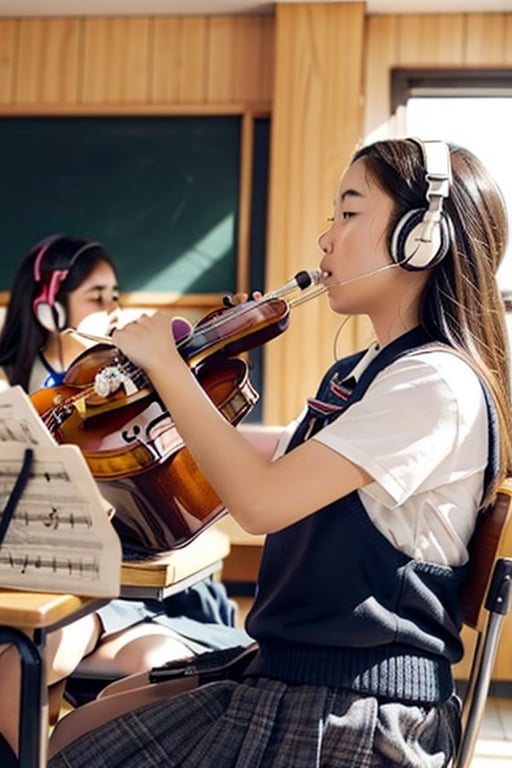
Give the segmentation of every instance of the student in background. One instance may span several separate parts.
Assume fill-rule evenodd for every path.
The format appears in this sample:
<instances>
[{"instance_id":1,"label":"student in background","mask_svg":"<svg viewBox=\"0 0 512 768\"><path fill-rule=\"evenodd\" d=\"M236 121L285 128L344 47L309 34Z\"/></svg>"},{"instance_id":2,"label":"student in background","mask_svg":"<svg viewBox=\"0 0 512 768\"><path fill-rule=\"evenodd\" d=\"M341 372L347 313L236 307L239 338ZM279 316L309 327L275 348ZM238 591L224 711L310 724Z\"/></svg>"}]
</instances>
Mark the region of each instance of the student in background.
<instances>
[{"instance_id":1,"label":"student in background","mask_svg":"<svg viewBox=\"0 0 512 768\"><path fill-rule=\"evenodd\" d=\"M247 629L259 645L259 654L239 681L222 680L124 714L63 747L49 762L49 768L86 768L99 764L115 768L147 768L158 765L198 768L378 768L445 768L454 757L460 732L460 703L455 693L451 668L462 656L460 591L467 572L468 544L480 512L493 502L497 485L512 468L512 424L503 305L495 276L507 241L506 209L500 190L477 158L464 148L403 138L360 147L341 178L329 227L319 238L322 278L331 310L342 315L368 314L377 339L369 348L333 364L282 444L282 453L271 462L261 455L210 404L172 342L168 319L162 314L141 318L114 332L113 339L125 355L146 372L175 421L191 453L232 515L249 532L266 535L255 601L247 619Z\"/></svg>"},{"instance_id":2,"label":"student in background","mask_svg":"<svg viewBox=\"0 0 512 768\"><path fill-rule=\"evenodd\" d=\"M88 238L63 235L54 235L35 244L23 258L16 272L0 338L0 361L5 385L19 385L30 394L41 388L60 385L71 362L91 343L82 341L79 335L67 333L67 328L79 328L96 316L96 334L106 335L116 323L119 306L118 274L114 260L102 244ZM114 600L98 611L48 636L47 671L49 685L68 677L84 657L94 651L104 662L115 661L117 668L128 674L145 670L173 658L182 658L201 651L237 643L245 634L235 629L233 608L222 585L207 580L166 601L138 601ZM15 701L19 688L19 662L15 648L0 646L0 732L13 749L17 749L18 709Z\"/></svg>"},{"instance_id":3,"label":"student in background","mask_svg":"<svg viewBox=\"0 0 512 768\"><path fill-rule=\"evenodd\" d=\"M100 243L84 238L57 235L47 238L31 248L20 263L14 277L0 339L0 364L4 378L10 385L19 385L30 394L39 388L60 384L70 364L85 347L85 343L76 335L62 332L68 327L78 328L84 319L96 313L104 313L105 318L119 307L119 294L117 270L111 255Z\"/></svg>"}]
</instances>

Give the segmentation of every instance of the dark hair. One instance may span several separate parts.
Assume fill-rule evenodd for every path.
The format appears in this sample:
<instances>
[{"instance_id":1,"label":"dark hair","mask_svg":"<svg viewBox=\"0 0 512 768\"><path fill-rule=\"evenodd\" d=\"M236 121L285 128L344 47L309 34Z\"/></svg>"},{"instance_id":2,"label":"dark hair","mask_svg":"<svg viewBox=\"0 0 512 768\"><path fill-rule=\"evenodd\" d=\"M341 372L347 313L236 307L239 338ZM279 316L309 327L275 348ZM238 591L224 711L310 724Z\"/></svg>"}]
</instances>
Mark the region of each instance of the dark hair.
<instances>
[{"instance_id":1,"label":"dark hair","mask_svg":"<svg viewBox=\"0 0 512 768\"><path fill-rule=\"evenodd\" d=\"M508 234L506 206L500 188L480 160L470 150L449 144L453 182L443 208L451 223L452 240L447 256L432 269L421 299L420 322L431 337L462 351L477 369L494 397L500 425L501 473L498 483L512 471L512 411L510 401L510 376L504 302L497 283L496 274L505 252ZM355 153L353 161L364 158L365 166L373 181L396 202L388 234L390 242L395 227L404 214L413 209L427 207L425 169L421 150L416 142L406 139L379 142L363 147Z\"/></svg>"},{"instance_id":2,"label":"dark hair","mask_svg":"<svg viewBox=\"0 0 512 768\"><path fill-rule=\"evenodd\" d=\"M10 298L0 336L0 363L11 385L20 385L27 391L33 365L39 350L43 348L51 332L42 327L34 315L33 304L36 297L40 294L42 285L53 271L60 269L69 271L59 288L56 298L67 312L69 294L74 291L84 282L100 262L109 264L117 276L117 269L111 254L99 243L85 249L74 262L73 257L86 245L96 242L84 237L60 235L40 241L30 248L18 266L13 279L10 294ZM34 271L36 259L45 243L49 243L40 264L41 282L37 281Z\"/></svg>"}]
</instances>

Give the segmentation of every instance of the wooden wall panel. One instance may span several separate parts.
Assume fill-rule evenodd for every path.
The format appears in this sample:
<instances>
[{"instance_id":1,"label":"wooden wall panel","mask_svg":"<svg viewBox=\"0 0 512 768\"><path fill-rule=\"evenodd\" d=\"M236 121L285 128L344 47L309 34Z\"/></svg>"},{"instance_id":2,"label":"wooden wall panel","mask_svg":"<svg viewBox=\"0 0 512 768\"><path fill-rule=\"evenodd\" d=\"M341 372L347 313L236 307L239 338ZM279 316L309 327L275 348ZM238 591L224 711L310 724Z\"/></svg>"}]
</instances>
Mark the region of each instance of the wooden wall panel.
<instances>
[{"instance_id":1,"label":"wooden wall panel","mask_svg":"<svg viewBox=\"0 0 512 768\"><path fill-rule=\"evenodd\" d=\"M365 49L366 64L365 69L365 82L364 86L366 123L365 133L368 139L377 138L388 129L390 101L390 71L392 67L400 65L399 48L399 26L397 16L382 16L368 17L366 24Z\"/></svg>"},{"instance_id":2,"label":"wooden wall panel","mask_svg":"<svg viewBox=\"0 0 512 768\"><path fill-rule=\"evenodd\" d=\"M274 16L265 16L260 18L259 59L259 88L258 99L263 102L272 100L274 92L273 86L274 82L274 67L275 57L274 48L275 44L274 27Z\"/></svg>"},{"instance_id":3,"label":"wooden wall panel","mask_svg":"<svg viewBox=\"0 0 512 768\"><path fill-rule=\"evenodd\" d=\"M332 211L332 202L341 172L361 135L361 104L364 3L277 5L276 18L274 106L272 116L272 159L270 183L270 213L267 264L267 288L276 288L301 269L317 267L320 255L316 240ZM265 393L265 418L266 423L283 423L296 416L317 385L320 374L332 360L332 341L340 319L331 313L324 299L316 299L292 311L290 327L283 336L266 345Z\"/></svg>"},{"instance_id":4,"label":"wooden wall panel","mask_svg":"<svg viewBox=\"0 0 512 768\"><path fill-rule=\"evenodd\" d=\"M41 19L23 19L19 23L18 45L15 82L15 91L14 98L15 102L20 104L29 103L37 103L41 97L44 62L44 36L45 32L44 23Z\"/></svg>"},{"instance_id":5,"label":"wooden wall panel","mask_svg":"<svg viewBox=\"0 0 512 768\"><path fill-rule=\"evenodd\" d=\"M205 17L189 18L158 18L154 20L153 39L151 60L152 64L152 72L150 101L158 103L201 103L207 101L206 77L207 57L208 23Z\"/></svg>"},{"instance_id":6,"label":"wooden wall panel","mask_svg":"<svg viewBox=\"0 0 512 768\"><path fill-rule=\"evenodd\" d=\"M127 103L139 104L149 102L150 66L150 19L143 17L120 17L105 19L86 19L85 24L84 69L84 82L82 98L83 103L105 103L111 105Z\"/></svg>"},{"instance_id":7,"label":"wooden wall panel","mask_svg":"<svg viewBox=\"0 0 512 768\"><path fill-rule=\"evenodd\" d=\"M232 70L232 92L234 100L243 101L259 101L263 88L271 87L271 83L268 78L268 73L272 71L273 57L273 51L265 42L269 28L263 16L248 16L235 19Z\"/></svg>"},{"instance_id":8,"label":"wooden wall panel","mask_svg":"<svg viewBox=\"0 0 512 768\"><path fill-rule=\"evenodd\" d=\"M108 82L111 76L111 69L116 69L115 62L110 61L113 52L109 45L111 36L110 27L111 21L106 19L98 18L85 19L84 26L83 73L83 82L80 102L88 104L96 104L108 101Z\"/></svg>"},{"instance_id":9,"label":"wooden wall panel","mask_svg":"<svg viewBox=\"0 0 512 768\"><path fill-rule=\"evenodd\" d=\"M269 16L222 17L202 16L180 17L136 17L43 18L0 19L0 105L24 107L31 104L42 111L47 106L66 113L73 107L131 107L156 105L164 107L186 105L217 107L224 105L253 105L257 108L268 108L272 97L274 47L273 38L274 18Z\"/></svg>"},{"instance_id":10,"label":"wooden wall panel","mask_svg":"<svg viewBox=\"0 0 512 768\"><path fill-rule=\"evenodd\" d=\"M446 64L451 62L455 63L461 59L464 49L464 24L462 14L455 14L429 15L405 15L398 18L398 62L409 62L414 60L425 65L435 65L440 61Z\"/></svg>"},{"instance_id":11,"label":"wooden wall panel","mask_svg":"<svg viewBox=\"0 0 512 768\"><path fill-rule=\"evenodd\" d=\"M464 60L464 64L484 66L500 64L504 60L505 48L505 14L472 14L467 17L466 47Z\"/></svg>"},{"instance_id":12,"label":"wooden wall panel","mask_svg":"<svg viewBox=\"0 0 512 768\"><path fill-rule=\"evenodd\" d=\"M208 102L223 102L230 101L257 102L271 98L271 80L268 76L272 66L273 59L271 41L272 27L260 16L248 16L244 17L210 17L209 22L210 33L209 38L207 75L208 79Z\"/></svg>"},{"instance_id":13,"label":"wooden wall panel","mask_svg":"<svg viewBox=\"0 0 512 768\"><path fill-rule=\"evenodd\" d=\"M18 50L18 39L19 23L13 20L7 20L0 24L0 104L9 104L13 102L15 89L16 55Z\"/></svg>"},{"instance_id":14,"label":"wooden wall panel","mask_svg":"<svg viewBox=\"0 0 512 768\"><path fill-rule=\"evenodd\" d=\"M512 65L512 13L506 15L504 19L504 49L502 57L501 65Z\"/></svg>"},{"instance_id":15,"label":"wooden wall panel","mask_svg":"<svg viewBox=\"0 0 512 768\"><path fill-rule=\"evenodd\" d=\"M20 105L65 104L77 104L79 89L80 54L80 37L81 21L77 19L55 19L51 25L40 19L22 19L17 22L16 49L12 54L15 59L13 66L15 82L11 102ZM5 32L3 23L0 33Z\"/></svg>"},{"instance_id":16,"label":"wooden wall panel","mask_svg":"<svg viewBox=\"0 0 512 768\"><path fill-rule=\"evenodd\" d=\"M45 47L44 66L42 72L41 102L50 104L71 103L77 103L79 96L79 87L81 31L82 25L79 20L70 18L55 20L45 37Z\"/></svg>"}]
</instances>

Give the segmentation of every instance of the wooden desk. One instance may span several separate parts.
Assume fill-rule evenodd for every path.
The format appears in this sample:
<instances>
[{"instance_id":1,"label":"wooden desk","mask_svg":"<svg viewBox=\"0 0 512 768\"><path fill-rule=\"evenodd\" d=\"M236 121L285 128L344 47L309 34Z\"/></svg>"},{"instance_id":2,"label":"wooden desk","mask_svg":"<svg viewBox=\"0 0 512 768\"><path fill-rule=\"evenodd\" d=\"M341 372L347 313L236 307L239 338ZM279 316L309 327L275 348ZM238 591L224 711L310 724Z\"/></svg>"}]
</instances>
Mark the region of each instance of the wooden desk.
<instances>
[{"instance_id":1,"label":"wooden desk","mask_svg":"<svg viewBox=\"0 0 512 768\"><path fill-rule=\"evenodd\" d=\"M137 599L152 598L161 599L181 591L221 569L223 561L230 553L230 540L228 535L214 527L209 527L191 542L185 546L146 559L123 562L121 573L121 597Z\"/></svg>"},{"instance_id":2,"label":"wooden desk","mask_svg":"<svg viewBox=\"0 0 512 768\"><path fill-rule=\"evenodd\" d=\"M20 656L22 673L20 707L19 760L19 768L46 768L47 760L48 720L48 698L44 657L45 659L46 633L62 627L95 610L106 603L105 599L81 597L64 594L52 594L0 589L0 643L9 643L15 645Z\"/></svg>"}]
</instances>

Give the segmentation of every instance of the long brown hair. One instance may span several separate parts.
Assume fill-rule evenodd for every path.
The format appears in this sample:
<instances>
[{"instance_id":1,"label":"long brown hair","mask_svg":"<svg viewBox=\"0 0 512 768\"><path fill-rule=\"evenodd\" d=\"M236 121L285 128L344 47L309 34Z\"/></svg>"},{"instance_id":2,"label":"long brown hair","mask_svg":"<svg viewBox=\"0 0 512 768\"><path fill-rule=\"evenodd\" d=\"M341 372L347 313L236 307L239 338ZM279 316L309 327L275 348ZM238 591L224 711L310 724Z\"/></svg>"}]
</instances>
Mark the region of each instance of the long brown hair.
<instances>
[{"instance_id":1,"label":"long brown hair","mask_svg":"<svg viewBox=\"0 0 512 768\"><path fill-rule=\"evenodd\" d=\"M504 302L497 283L496 274L505 252L508 234L506 206L499 186L480 160L470 150L449 144L452 170L452 180L449 197L445 202L444 209L451 223L452 234L449 252L441 262L433 268L421 298L420 323L431 337L461 351L477 370L493 396L499 424L500 444L499 473L492 487L487 490L485 504L492 502L496 488L512 470L512 409L511 405L509 355ZM360 148L352 160L363 158L371 178L395 201L395 210L390 222L389 241L398 222L409 210L426 208L426 179L421 149L415 141L400 139L379 142Z\"/></svg>"}]
</instances>

